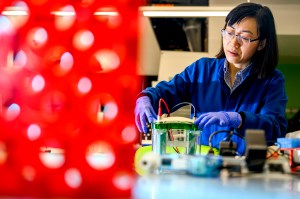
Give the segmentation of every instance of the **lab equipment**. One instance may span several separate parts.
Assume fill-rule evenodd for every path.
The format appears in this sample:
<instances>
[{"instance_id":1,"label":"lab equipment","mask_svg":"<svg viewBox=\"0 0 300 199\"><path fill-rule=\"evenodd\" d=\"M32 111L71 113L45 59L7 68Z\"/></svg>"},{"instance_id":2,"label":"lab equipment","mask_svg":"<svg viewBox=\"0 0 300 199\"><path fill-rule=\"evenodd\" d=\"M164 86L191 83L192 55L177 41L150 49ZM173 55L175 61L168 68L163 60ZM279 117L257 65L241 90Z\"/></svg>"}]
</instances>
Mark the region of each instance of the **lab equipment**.
<instances>
[{"instance_id":1,"label":"lab equipment","mask_svg":"<svg viewBox=\"0 0 300 199\"><path fill-rule=\"evenodd\" d=\"M220 170L221 170L223 161L221 156L208 155L202 156L204 155L191 155L169 154L161 155L154 153L146 153L140 161L140 167L145 171L149 173L156 173L160 174L173 173L186 173L192 175L206 177L215 177L219 176Z\"/></svg>"},{"instance_id":2,"label":"lab equipment","mask_svg":"<svg viewBox=\"0 0 300 199\"><path fill-rule=\"evenodd\" d=\"M181 153L179 148L183 149L184 154L192 155L196 155L197 142L197 138L200 132L194 124L194 120L189 118L181 117L166 117L152 123L152 142L153 152L160 155L166 154L166 150L167 146L172 146L177 153Z\"/></svg>"}]
</instances>

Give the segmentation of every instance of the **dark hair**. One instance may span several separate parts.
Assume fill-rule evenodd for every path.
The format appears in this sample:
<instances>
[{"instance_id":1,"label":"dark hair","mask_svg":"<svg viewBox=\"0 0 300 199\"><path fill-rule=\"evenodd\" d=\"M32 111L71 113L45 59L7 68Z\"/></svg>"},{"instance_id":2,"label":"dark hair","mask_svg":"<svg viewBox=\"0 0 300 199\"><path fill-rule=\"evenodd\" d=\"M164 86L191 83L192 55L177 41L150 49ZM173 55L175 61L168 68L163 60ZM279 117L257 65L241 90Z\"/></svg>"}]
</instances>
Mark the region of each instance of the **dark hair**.
<instances>
[{"instance_id":1,"label":"dark hair","mask_svg":"<svg viewBox=\"0 0 300 199\"><path fill-rule=\"evenodd\" d=\"M271 74L275 69L277 65L278 61L278 46L276 34L276 30L273 15L271 11L268 7L259 4L253 3L244 3L239 5L232 10L230 12L227 16L225 20L225 24L224 29L228 26L226 25L231 26L236 23L240 23L245 17L248 17L256 19L257 25L257 29L259 36L260 41L266 40L266 43L264 49L255 52L254 57L253 55L252 61L254 69L258 74L258 78L263 78ZM218 58L224 58L225 56L223 46L223 42L220 52L215 56Z\"/></svg>"}]
</instances>

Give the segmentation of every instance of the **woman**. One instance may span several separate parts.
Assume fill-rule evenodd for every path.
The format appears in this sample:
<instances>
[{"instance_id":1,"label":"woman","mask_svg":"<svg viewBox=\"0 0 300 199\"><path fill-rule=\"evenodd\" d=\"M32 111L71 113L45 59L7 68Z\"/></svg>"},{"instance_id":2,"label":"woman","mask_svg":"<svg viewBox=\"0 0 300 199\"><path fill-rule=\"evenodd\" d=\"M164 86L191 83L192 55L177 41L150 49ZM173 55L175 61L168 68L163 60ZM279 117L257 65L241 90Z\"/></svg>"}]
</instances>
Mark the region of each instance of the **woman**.
<instances>
[{"instance_id":1,"label":"woman","mask_svg":"<svg viewBox=\"0 0 300 199\"><path fill-rule=\"evenodd\" d=\"M278 47L274 19L272 13L268 7L253 3L243 3L234 8L226 17L225 24L221 32L223 41L221 49L215 58L202 58L193 63L182 72L178 74L169 82L163 81L157 84L156 88L147 88L141 92L136 103L135 116L137 127L142 132L146 131L146 122L152 122L156 120L156 112L158 109L159 98L163 98L167 103L171 107L181 102L190 102L195 106L197 113L197 118L195 122L199 129L202 129L201 144L209 145L209 135L218 130L229 130L234 129L236 133L232 137L233 141L237 143L238 152L241 156L245 151L245 142L242 138L245 134L245 129L264 129L267 141L276 141L277 138L285 136L287 125L287 121L285 117L285 110L287 101L287 97L285 91L285 81L282 73L275 69L278 61ZM212 146L218 148L220 143L227 135L223 133L214 135L211 141Z\"/></svg>"}]
</instances>

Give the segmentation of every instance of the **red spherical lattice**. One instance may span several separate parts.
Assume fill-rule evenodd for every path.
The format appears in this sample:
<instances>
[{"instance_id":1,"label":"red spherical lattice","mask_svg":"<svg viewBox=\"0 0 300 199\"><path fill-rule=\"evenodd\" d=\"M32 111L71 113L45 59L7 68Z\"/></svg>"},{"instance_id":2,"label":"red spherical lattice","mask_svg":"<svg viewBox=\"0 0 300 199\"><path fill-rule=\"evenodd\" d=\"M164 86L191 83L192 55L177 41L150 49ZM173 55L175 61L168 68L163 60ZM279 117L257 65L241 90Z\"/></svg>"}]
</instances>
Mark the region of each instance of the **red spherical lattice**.
<instances>
[{"instance_id":1,"label":"red spherical lattice","mask_svg":"<svg viewBox=\"0 0 300 199\"><path fill-rule=\"evenodd\" d=\"M75 197L130 197L131 190L134 180L133 162L134 150L134 145L138 140L138 133L135 127L133 112L135 99L139 82L136 75L138 30L138 7L143 3L139 1L81 0L77 1L63 0L58 1L41 0L11 1L7 0L0 3L0 38L2 43L0 53L0 98L1 102L0 133L0 196Z\"/></svg>"}]
</instances>

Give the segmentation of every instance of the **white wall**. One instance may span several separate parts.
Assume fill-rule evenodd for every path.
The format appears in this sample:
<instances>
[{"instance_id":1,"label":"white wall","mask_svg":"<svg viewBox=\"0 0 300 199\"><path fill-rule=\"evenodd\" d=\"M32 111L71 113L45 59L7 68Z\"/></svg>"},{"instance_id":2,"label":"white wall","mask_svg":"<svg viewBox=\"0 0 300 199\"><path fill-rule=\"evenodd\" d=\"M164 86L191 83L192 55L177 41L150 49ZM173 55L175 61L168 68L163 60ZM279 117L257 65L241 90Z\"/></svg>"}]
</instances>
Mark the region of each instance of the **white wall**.
<instances>
[{"instance_id":1,"label":"white wall","mask_svg":"<svg viewBox=\"0 0 300 199\"><path fill-rule=\"evenodd\" d=\"M140 19L140 35L141 35L139 43L139 62L138 60L139 65L138 70L138 74L143 75L156 76L158 73L159 64L160 60L160 48L155 36L154 31L150 23L149 17L145 17L141 16Z\"/></svg>"}]
</instances>

